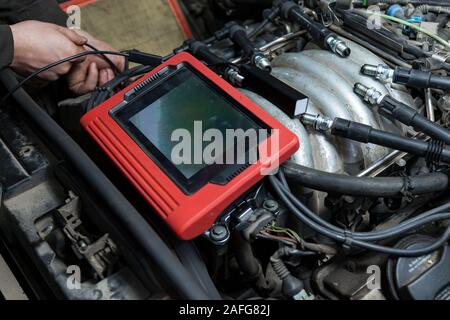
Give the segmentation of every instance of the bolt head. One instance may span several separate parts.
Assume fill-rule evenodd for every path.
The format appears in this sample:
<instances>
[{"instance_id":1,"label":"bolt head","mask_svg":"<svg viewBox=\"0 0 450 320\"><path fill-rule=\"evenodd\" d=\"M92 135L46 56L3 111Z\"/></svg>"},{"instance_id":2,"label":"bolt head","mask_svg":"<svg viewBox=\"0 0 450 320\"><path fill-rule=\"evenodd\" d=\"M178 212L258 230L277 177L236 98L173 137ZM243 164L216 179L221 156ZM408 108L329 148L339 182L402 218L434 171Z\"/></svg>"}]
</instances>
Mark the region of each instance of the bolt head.
<instances>
[{"instance_id":1,"label":"bolt head","mask_svg":"<svg viewBox=\"0 0 450 320\"><path fill-rule=\"evenodd\" d=\"M229 235L229 232L226 226L222 225L216 225L212 227L210 234L211 239L215 241L222 241L227 239Z\"/></svg>"},{"instance_id":2,"label":"bolt head","mask_svg":"<svg viewBox=\"0 0 450 320\"><path fill-rule=\"evenodd\" d=\"M278 211L279 207L278 202L277 202L273 200L265 200L263 204L264 209L268 210L270 212L274 212Z\"/></svg>"}]
</instances>

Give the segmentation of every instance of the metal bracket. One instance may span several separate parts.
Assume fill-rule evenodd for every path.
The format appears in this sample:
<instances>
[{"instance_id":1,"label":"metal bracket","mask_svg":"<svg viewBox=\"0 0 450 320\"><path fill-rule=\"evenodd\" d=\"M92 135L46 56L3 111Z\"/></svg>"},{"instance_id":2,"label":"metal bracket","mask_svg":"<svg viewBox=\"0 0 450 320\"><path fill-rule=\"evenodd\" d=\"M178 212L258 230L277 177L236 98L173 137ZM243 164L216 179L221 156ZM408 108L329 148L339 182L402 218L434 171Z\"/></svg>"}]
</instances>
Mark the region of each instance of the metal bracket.
<instances>
[{"instance_id":1,"label":"metal bracket","mask_svg":"<svg viewBox=\"0 0 450 320\"><path fill-rule=\"evenodd\" d=\"M63 231L68 238L72 243L72 248L78 258L86 260L95 271L100 278L104 278L104 274L109 266L113 264L117 259L117 248L107 233L93 242L92 237L86 236L82 229L82 222L80 218L81 208L81 200L71 192L70 197L66 202L66 204L57 210L64 222Z\"/></svg>"}]
</instances>

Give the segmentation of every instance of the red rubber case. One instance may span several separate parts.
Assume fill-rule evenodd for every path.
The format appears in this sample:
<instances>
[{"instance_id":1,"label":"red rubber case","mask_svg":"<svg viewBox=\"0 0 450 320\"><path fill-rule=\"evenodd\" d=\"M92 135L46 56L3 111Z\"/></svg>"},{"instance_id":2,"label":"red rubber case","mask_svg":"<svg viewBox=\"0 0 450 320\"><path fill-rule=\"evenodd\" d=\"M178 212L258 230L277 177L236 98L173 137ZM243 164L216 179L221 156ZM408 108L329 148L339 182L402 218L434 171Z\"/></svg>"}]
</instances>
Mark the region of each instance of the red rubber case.
<instances>
[{"instance_id":1,"label":"red rubber case","mask_svg":"<svg viewBox=\"0 0 450 320\"><path fill-rule=\"evenodd\" d=\"M81 120L82 125L120 169L148 202L177 235L180 239L189 240L202 234L210 228L222 212L234 201L264 177L263 172L281 164L299 149L299 140L296 136L253 102L195 58L187 53L181 53L176 55L157 68L88 113ZM125 94L136 86L164 68L171 65L175 66L183 63L188 64L206 77L270 128L275 129L270 137L258 145L259 150L269 150L265 156L235 176L227 185L218 185L209 183L192 195L188 195L181 191L174 181L170 178L122 128L110 114L110 110L114 108L123 102ZM278 148L271 148L278 144Z\"/></svg>"}]
</instances>

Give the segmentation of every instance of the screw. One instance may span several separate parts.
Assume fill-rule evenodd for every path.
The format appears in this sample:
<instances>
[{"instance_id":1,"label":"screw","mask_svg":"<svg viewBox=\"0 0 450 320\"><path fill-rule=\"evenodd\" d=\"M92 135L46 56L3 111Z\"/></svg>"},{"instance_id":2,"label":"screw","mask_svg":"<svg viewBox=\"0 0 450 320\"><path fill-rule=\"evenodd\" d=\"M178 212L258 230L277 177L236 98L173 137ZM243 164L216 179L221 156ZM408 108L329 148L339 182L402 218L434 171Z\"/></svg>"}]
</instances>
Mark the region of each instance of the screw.
<instances>
[{"instance_id":1,"label":"screw","mask_svg":"<svg viewBox=\"0 0 450 320\"><path fill-rule=\"evenodd\" d=\"M213 226L210 233L210 237L212 241L218 242L225 241L229 236L229 232L227 227L223 225L216 225L214 226Z\"/></svg>"},{"instance_id":2,"label":"screw","mask_svg":"<svg viewBox=\"0 0 450 320\"><path fill-rule=\"evenodd\" d=\"M253 59L255 66L262 70L269 72L273 71L269 60L262 54L257 54Z\"/></svg>"},{"instance_id":3,"label":"screw","mask_svg":"<svg viewBox=\"0 0 450 320\"><path fill-rule=\"evenodd\" d=\"M401 167L405 167L407 163L405 159L401 158L402 159L398 159L396 162L397 166Z\"/></svg>"},{"instance_id":4,"label":"screw","mask_svg":"<svg viewBox=\"0 0 450 320\"><path fill-rule=\"evenodd\" d=\"M278 211L279 207L278 202L277 202L273 200L265 200L263 204L264 209L268 210L270 212L274 213Z\"/></svg>"}]
</instances>

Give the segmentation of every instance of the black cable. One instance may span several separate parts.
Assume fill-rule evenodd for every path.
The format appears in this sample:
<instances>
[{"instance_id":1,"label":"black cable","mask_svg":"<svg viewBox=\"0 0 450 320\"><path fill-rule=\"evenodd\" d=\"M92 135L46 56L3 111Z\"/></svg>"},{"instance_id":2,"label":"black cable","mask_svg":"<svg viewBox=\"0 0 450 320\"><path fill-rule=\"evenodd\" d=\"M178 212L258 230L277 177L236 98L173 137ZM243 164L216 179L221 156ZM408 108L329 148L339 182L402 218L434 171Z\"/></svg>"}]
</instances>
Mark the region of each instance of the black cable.
<instances>
[{"instance_id":1,"label":"black cable","mask_svg":"<svg viewBox=\"0 0 450 320\"><path fill-rule=\"evenodd\" d=\"M38 126L42 134L46 136L62 155L98 193L99 198L126 227L135 238L152 260L158 270L178 293L185 299L200 300L208 299L209 297L180 262L155 231L145 219L112 183L83 150L46 112L42 110L30 96L19 86L14 74L10 69L5 69L0 72L0 80L13 95L19 106Z\"/></svg>"},{"instance_id":2,"label":"black cable","mask_svg":"<svg viewBox=\"0 0 450 320\"><path fill-rule=\"evenodd\" d=\"M138 66L131 69L129 69L118 75L118 76L101 87L97 87L91 94L86 111L88 111L102 103L107 100L112 92L114 92L114 89L124 82L128 80L133 77L138 76L151 71L154 68L150 66Z\"/></svg>"},{"instance_id":3,"label":"black cable","mask_svg":"<svg viewBox=\"0 0 450 320\"><path fill-rule=\"evenodd\" d=\"M360 123L339 118L335 118L330 129L331 134L352 140L364 143L370 143L397 150L414 154L421 157L425 157L433 162L443 161L449 163L450 161L450 148L444 145L442 145L437 141L433 141L429 142L406 137L396 134L376 129L370 126Z\"/></svg>"},{"instance_id":4,"label":"black cable","mask_svg":"<svg viewBox=\"0 0 450 320\"><path fill-rule=\"evenodd\" d=\"M83 52L73 56L57 61L42 68L34 72L21 81L4 96L0 101L0 107L18 90L26 83L40 74L53 68L57 66L71 61L76 60L89 55L105 55L105 54L122 56L127 57L128 55L124 53L109 51L86 51L88 52Z\"/></svg>"},{"instance_id":5,"label":"black cable","mask_svg":"<svg viewBox=\"0 0 450 320\"><path fill-rule=\"evenodd\" d=\"M392 80L395 83L413 87L416 88L431 88L444 90L448 91L450 88L450 78L446 76L441 76L434 73L430 71L425 71L414 69L408 68L396 67L393 73Z\"/></svg>"},{"instance_id":6,"label":"black cable","mask_svg":"<svg viewBox=\"0 0 450 320\"><path fill-rule=\"evenodd\" d=\"M248 38L251 39L261 32L270 22L270 20L269 19L265 19L248 34Z\"/></svg>"},{"instance_id":7,"label":"black cable","mask_svg":"<svg viewBox=\"0 0 450 320\"><path fill-rule=\"evenodd\" d=\"M280 8L278 7L273 7L266 15L266 10L264 13L265 19L248 34L248 38L251 39L257 35L272 21L280 14Z\"/></svg>"},{"instance_id":8,"label":"black cable","mask_svg":"<svg viewBox=\"0 0 450 320\"><path fill-rule=\"evenodd\" d=\"M381 115L391 117L399 121L407 126L413 127L416 131L424 133L432 138L436 140L443 141L448 145L450 145L450 131L425 117L413 108L395 99L389 95L385 95L373 88L367 87L360 83L354 85L354 92L361 97L368 103L373 106L378 106L377 110ZM362 73L368 75L377 77L380 72L377 66L368 65L364 65L361 70Z\"/></svg>"},{"instance_id":9,"label":"black cable","mask_svg":"<svg viewBox=\"0 0 450 320\"><path fill-rule=\"evenodd\" d=\"M108 56L104 54L100 54L103 59L108 63L116 75L120 73L121 72L116 65ZM96 52L100 52L101 51L92 45L88 43L86 43L85 46L91 49Z\"/></svg>"},{"instance_id":10,"label":"black cable","mask_svg":"<svg viewBox=\"0 0 450 320\"><path fill-rule=\"evenodd\" d=\"M354 237L352 232L342 229L338 232L322 226L308 218L304 213L307 212L310 216L315 214L311 211L297 199L297 201L301 204L302 210L300 211L290 200L288 196L292 195L274 176L270 176L269 179L276 193L287 207L300 221L313 230L329 238L344 244L350 247L358 247L364 249L391 255L407 257L413 257L425 255L435 251L446 244L446 243L450 237L450 227L448 227L440 239L430 246L424 248L412 250L405 250L383 246L359 240ZM447 219L450 218L450 214L447 214Z\"/></svg>"},{"instance_id":11,"label":"black cable","mask_svg":"<svg viewBox=\"0 0 450 320\"><path fill-rule=\"evenodd\" d=\"M405 125L413 127L417 131L422 132L434 139L444 141L448 145L450 145L450 131L436 123L430 120L426 117L422 115L414 109L400 102L388 95L386 95L380 103L379 111L384 111L385 114L392 115L396 119Z\"/></svg>"},{"instance_id":12,"label":"black cable","mask_svg":"<svg viewBox=\"0 0 450 320\"><path fill-rule=\"evenodd\" d=\"M374 178L364 177L357 177L339 174L329 173L302 166L290 161L283 163L283 171L288 178L293 181L311 189L334 193L357 196L374 197L396 197L401 196L405 191L415 195L427 194L444 191L449 187L449 177L444 173L436 172L424 175L404 177L378 177Z\"/></svg>"},{"instance_id":13,"label":"black cable","mask_svg":"<svg viewBox=\"0 0 450 320\"><path fill-rule=\"evenodd\" d=\"M357 240L372 241L384 240L390 237L396 236L401 233L404 233L413 229L422 227L425 224L446 219L446 215L439 214L439 212L443 212L450 209L450 202L439 207L423 213L396 226L384 230L365 232L352 232L352 236ZM310 210L291 193L289 193L288 196L290 200L312 220L322 226L338 232L342 232L342 229L322 219Z\"/></svg>"}]
</instances>

